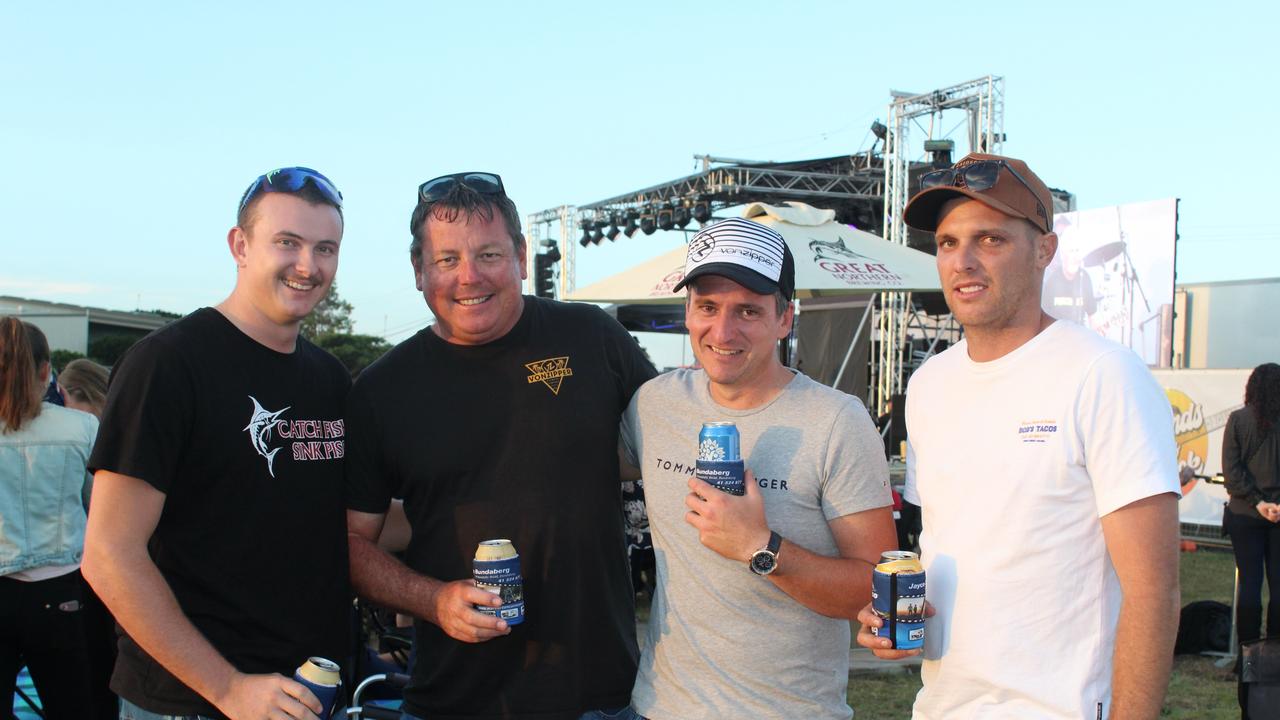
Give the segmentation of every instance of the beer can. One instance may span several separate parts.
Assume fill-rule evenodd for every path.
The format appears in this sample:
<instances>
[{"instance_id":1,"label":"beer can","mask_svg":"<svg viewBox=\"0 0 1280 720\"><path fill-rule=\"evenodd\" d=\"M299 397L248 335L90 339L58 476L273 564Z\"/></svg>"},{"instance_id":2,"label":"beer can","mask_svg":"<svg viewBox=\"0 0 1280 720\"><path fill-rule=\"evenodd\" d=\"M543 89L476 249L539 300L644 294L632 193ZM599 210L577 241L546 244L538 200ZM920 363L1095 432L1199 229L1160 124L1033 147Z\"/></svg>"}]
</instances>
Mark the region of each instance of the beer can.
<instances>
[{"instance_id":1,"label":"beer can","mask_svg":"<svg viewBox=\"0 0 1280 720\"><path fill-rule=\"evenodd\" d=\"M337 704L341 683L339 665L333 661L320 657L310 657L295 672L294 679L309 688L323 706L323 711L319 716L320 720L331 720L334 716L334 709Z\"/></svg>"},{"instance_id":2,"label":"beer can","mask_svg":"<svg viewBox=\"0 0 1280 720\"><path fill-rule=\"evenodd\" d=\"M890 638L895 649L917 649L923 646L925 633L925 572L916 552L896 551L883 552L880 561L873 570L872 598L873 612L884 621L880 628L872 628L873 635Z\"/></svg>"},{"instance_id":3,"label":"beer can","mask_svg":"<svg viewBox=\"0 0 1280 720\"><path fill-rule=\"evenodd\" d=\"M499 595L503 604L499 607L475 606L482 614L498 617L511 625L521 624L525 615L522 576L519 556L509 539L493 539L479 542L473 563L473 575L478 588Z\"/></svg>"},{"instance_id":4,"label":"beer can","mask_svg":"<svg viewBox=\"0 0 1280 720\"><path fill-rule=\"evenodd\" d=\"M705 422L700 430L698 454L695 466L695 476L722 491L731 494L740 496L745 494L744 475L745 469L740 453L740 435L734 422Z\"/></svg>"}]
</instances>

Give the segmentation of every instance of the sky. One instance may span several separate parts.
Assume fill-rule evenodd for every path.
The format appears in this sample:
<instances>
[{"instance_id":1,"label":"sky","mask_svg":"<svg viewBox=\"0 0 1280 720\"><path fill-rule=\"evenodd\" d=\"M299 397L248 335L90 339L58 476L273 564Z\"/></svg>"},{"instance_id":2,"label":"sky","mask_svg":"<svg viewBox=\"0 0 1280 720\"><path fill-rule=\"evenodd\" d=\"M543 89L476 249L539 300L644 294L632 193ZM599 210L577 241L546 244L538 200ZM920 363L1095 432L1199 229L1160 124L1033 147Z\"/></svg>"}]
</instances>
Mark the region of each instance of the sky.
<instances>
[{"instance_id":1,"label":"sky","mask_svg":"<svg viewBox=\"0 0 1280 720\"><path fill-rule=\"evenodd\" d=\"M464 169L498 172L521 213L587 203L694 173L696 154L781 162L868 150L871 121L885 118L891 90L924 92L992 74L1005 78L1004 153L1025 159L1049 185L1074 191L1080 209L1179 197L1178 283L1280 276L1280 230L1263 212L1277 187L1266 123L1280 114L1274 30L1280 22L1280 4L1259 2L1171 3L713 2L485 2L0 3L0 294L123 310L160 309L183 313L224 300L234 284L234 267L225 242L241 193L256 176L275 167L305 165L327 174L344 193L346 226L338 275L340 294L354 305L355 330L399 342L431 320L408 263L409 220L419 182ZM578 252L578 286L593 282L682 243L680 233L639 234Z\"/></svg>"}]
</instances>

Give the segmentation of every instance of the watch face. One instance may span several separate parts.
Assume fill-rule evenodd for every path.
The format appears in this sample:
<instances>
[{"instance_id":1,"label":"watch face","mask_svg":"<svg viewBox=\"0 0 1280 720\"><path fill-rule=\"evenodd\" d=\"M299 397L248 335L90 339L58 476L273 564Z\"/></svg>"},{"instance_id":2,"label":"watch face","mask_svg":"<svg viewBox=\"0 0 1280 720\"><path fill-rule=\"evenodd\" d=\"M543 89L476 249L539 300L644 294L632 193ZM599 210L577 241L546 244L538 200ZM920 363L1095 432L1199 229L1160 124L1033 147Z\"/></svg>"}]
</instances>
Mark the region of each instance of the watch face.
<instances>
[{"instance_id":1,"label":"watch face","mask_svg":"<svg viewBox=\"0 0 1280 720\"><path fill-rule=\"evenodd\" d=\"M773 554L766 551L759 551L752 556L751 563L752 570L759 574L765 575L772 572L776 564L776 558Z\"/></svg>"}]
</instances>

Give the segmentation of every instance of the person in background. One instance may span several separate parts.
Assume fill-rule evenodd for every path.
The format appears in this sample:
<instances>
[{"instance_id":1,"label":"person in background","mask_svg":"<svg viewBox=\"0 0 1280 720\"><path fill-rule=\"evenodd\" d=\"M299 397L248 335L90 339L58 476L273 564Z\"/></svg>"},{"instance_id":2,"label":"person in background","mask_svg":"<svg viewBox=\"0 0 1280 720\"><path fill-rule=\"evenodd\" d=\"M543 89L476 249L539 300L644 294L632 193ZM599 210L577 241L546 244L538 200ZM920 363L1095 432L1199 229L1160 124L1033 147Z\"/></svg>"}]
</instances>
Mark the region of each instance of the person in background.
<instances>
[{"instance_id":1,"label":"person in background","mask_svg":"<svg viewBox=\"0 0 1280 720\"><path fill-rule=\"evenodd\" d=\"M51 373L48 342L38 329L13 317L0 318L0 698L13 698L16 675L25 662L48 720L79 720L103 717L93 703L91 658L86 642L84 585L79 573L86 521L84 490L88 481L87 464L99 422L93 416L41 401Z\"/></svg>"},{"instance_id":2,"label":"person in background","mask_svg":"<svg viewBox=\"0 0 1280 720\"><path fill-rule=\"evenodd\" d=\"M1262 582L1266 579L1271 598L1266 613L1267 637L1280 637L1280 539L1280 364L1266 363L1255 368L1246 383L1244 407L1230 413L1224 433L1222 451L1222 467L1229 499L1224 516L1224 529L1230 537L1239 575L1239 591L1236 614L1237 635L1241 644L1262 638ZM1242 710L1245 696L1241 693Z\"/></svg>"},{"instance_id":3,"label":"person in background","mask_svg":"<svg viewBox=\"0 0 1280 720\"><path fill-rule=\"evenodd\" d=\"M108 380L108 372L106 368L88 359L80 358L68 363L57 378L57 385L64 398L65 407L89 413L100 419L105 405Z\"/></svg>"}]
</instances>

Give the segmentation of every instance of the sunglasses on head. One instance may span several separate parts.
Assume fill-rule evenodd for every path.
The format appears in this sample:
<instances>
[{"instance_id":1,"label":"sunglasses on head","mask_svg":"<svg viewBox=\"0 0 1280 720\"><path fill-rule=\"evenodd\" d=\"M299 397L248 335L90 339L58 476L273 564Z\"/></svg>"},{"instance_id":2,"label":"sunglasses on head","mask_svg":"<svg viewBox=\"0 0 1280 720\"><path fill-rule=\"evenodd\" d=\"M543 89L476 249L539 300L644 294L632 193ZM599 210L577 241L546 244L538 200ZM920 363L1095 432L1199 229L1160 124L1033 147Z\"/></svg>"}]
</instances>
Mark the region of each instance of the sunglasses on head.
<instances>
[{"instance_id":1,"label":"sunglasses on head","mask_svg":"<svg viewBox=\"0 0 1280 720\"><path fill-rule=\"evenodd\" d=\"M419 186L418 195L420 203L433 203L443 198L459 184L463 185L480 194L493 195L506 194L501 178L497 174L481 172L463 172L441 176L425 182Z\"/></svg>"},{"instance_id":2,"label":"sunglasses on head","mask_svg":"<svg viewBox=\"0 0 1280 720\"><path fill-rule=\"evenodd\" d=\"M261 192L298 192L309 182L330 202L338 208L342 208L342 195L330 180L317 171L303 167L289 167L271 171L257 178L245 192L240 203L239 209L241 213L247 204Z\"/></svg>"},{"instance_id":3,"label":"sunglasses on head","mask_svg":"<svg viewBox=\"0 0 1280 720\"><path fill-rule=\"evenodd\" d=\"M954 167L927 173L921 177L921 191L936 187L963 187L975 191L989 190L997 184L1001 169L1007 170L1031 195L1036 201L1038 214L1043 218L1047 218L1047 214L1035 191L1021 175L1003 160L981 160L959 167Z\"/></svg>"}]
</instances>

